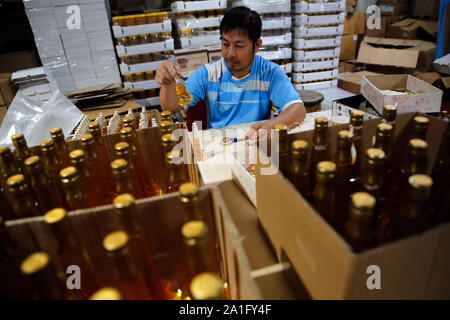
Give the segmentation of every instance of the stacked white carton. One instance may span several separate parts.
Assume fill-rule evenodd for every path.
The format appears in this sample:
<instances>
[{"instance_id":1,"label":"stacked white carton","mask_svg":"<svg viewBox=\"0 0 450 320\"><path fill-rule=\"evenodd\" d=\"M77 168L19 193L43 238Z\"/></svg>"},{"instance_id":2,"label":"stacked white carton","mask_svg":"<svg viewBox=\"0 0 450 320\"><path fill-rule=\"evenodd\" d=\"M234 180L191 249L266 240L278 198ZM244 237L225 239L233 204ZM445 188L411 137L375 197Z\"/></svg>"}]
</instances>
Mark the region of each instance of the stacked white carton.
<instances>
[{"instance_id":1,"label":"stacked white carton","mask_svg":"<svg viewBox=\"0 0 450 320\"><path fill-rule=\"evenodd\" d=\"M121 83L120 75L111 35L109 20L109 4L103 0L24 0L25 9L34 35L37 48L42 62L46 70L56 82L61 92L65 93L74 90L102 84L115 83Z\"/></svg>"},{"instance_id":2,"label":"stacked white carton","mask_svg":"<svg viewBox=\"0 0 450 320\"><path fill-rule=\"evenodd\" d=\"M288 75L292 70L292 65L291 61L292 53L291 45L292 41L291 24L291 0L232 0L232 7L241 6L245 6L257 12L261 16L262 22L262 33L261 37L262 41L262 46L258 54L267 59L278 63Z\"/></svg>"},{"instance_id":3,"label":"stacked white carton","mask_svg":"<svg viewBox=\"0 0 450 320\"><path fill-rule=\"evenodd\" d=\"M197 48L202 46L215 45L220 44L220 35L219 30L220 22L227 7L227 0L209 0L205 1L174 1L171 6L172 10L175 14L175 20L181 48Z\"/></svg>"},{"instance_id":4,"label":"stacked white carton","mask_svg":"<svg viewBox=\"0 0 450 320\"><path fill-rule=\"evenodd\" d=\"M293 43L293 68L292 81L296 90L317 90L329 88L337 86L338 65L339 59L341 38L345 16L345 0L332 0L328 1L320 0L313 0L308 2L304 1L293 2L292 6L294 14L292 19L293 23L294 38Z\"/></svg>"}]
</instances>

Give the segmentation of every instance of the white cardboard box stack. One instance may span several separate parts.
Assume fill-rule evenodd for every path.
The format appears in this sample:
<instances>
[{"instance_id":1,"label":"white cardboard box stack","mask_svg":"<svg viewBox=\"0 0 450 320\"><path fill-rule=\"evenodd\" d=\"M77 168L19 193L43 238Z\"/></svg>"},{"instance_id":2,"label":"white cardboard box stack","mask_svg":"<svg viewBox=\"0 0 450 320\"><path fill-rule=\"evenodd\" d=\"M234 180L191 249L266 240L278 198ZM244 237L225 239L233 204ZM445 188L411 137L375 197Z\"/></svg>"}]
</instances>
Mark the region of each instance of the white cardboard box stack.
<instances>
[{"instance_id":1,"label":"white cardboard box stack","mask_svg":"<svg viewBox=\"0 0 450 320\"><path fill-rule=\"evenodd\" d=\"M337 86L338 64L339 60L341 36L343 31L343 24L345 17L345 0L331 0L328 2L322 2L319 0L305 2L307 1L297 1L292 3L292 8L295 13L292 18L294 38L293 43L293 72L292 79L294 86L297 90L317 90L329 88Z\"/></svg>"},{"instance_id":2,"label":"white cardboard box stack","mask_svg":"<svg viewBox=\"0 0 450 320\"><path fill-rule=\"evenodd\" d=\"M260 14L262 21L262 46L258 54L267 59L275 62L279 64L288 75L292 72L292 64L291 60L292 56L291 43L292 43L291 22L291 0L232 0L232 7L241 6L246 6Z\"/></svg>"},{"instance_id":3,"label":"white cardboard box stack","mask_svg":"<svg viewBox=\"0 0 450 320\"><path fill-rule=\"evenodd\" d=\"M121 83L120 75L112 40L109 21L109 4L103 0L24 0L25 9L34 34L36 44L40 57L45 69L57 83L61 92L65 93L73 90L101 84L116 83Z\"/></svg>"}]
</instances>

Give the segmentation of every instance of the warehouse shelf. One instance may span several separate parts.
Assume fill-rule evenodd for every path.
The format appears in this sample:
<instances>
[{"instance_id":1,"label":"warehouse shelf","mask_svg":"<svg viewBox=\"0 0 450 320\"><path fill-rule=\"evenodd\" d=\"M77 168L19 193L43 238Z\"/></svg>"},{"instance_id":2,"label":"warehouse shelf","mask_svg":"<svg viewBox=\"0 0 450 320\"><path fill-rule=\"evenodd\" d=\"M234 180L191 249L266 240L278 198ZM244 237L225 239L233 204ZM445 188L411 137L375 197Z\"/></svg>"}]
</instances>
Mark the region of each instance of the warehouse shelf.
<instances>
[{"instance_id":1,"label":"warehouse shelf","mask_svg":"<svg viewBox=\"0 0 450 320\"><path fill-rule=\"evenodd\" d=\"M171 5L172 11L176 13L179 12L185 12L194 11L207 10L222 9L226 9L227 7L227 0L213 0L209 1L192 1L188 2L178 1L172 3Z\"/></svg>"},{"instance_id":2,"label":"warehouse shelf","mask_svg":"<svg viewBox=\"0 0 450 320\"><path fill-rule=\"evenodd\" d=\"M293 48L296 49L311 49L316 48L331 47L340 46L341 42L341 36L335 36L337 37L327 38L322 38L304 39L294 38L293 44Z\"/></svg>"},{"instance_id":3,"label":"warehouse shelf","mask_svg":"<svg viewBox=\"0 0 450 320\"><path fill-rule=\"evenodd\" d=\"M216 16L218 17L204 18L199 18L201 19L193 18L177 18L177 22L176 23L179 30L186 29L195 29L204 28L215 27L219 27L223 16Z\"/></svg>"},{"instance_id":4,"label":"warehouse shelf","mask_svg":"<svg viewBox=\"0 0 450 320\"><path fill-rule=\"evenodd\" d=\"M155 81L157 80L144 80L146 81L130 82L124 82L124 87L130 88L141 89L145 90L152 89L160 88L162 86Z\"/></svg>"},{"instance_id":5,"label":"warehouse shelf","mask_svg":"<svg viewBox=\"0 0 450 320\"><path fill-rule=\"evenodd\" d=\"M199 46L211 45L220 44L221 41L219 35L212 35L210 36L195 36L188 38L186 37L180 38L181 46L182 48L201 47Z\"/></svg>"},{"instance_id":6,"label":"warehouse shelf","mask_svg":"<svg viewBox=\"0 0 450 320\"><path fill-rule=\"evenodd\" d=\"M329 60L321 61L304 62L306 61L297 62L293 62L293 70L296 72L326 69L337 68L339 63L339 58Z\"/></svg>"},{"instance_id":7,"label":"warehouse shelf","mask_svg":"<svg viewBox=\"0 0 450 320\"><path fill-rule=\"evenodd\" d=\"M263 36L261 37L262 41L262 44L265 46L281 45L290 44L292 41L292 33L288 33L280 35L268 36Z\"/></svg>"},{"instance_id":8,"label":"warehouse shelf","mask_svg":"<svg viewBox=\"0 0 450 320\"><path fill-rule=\"evenodd\" d=\"M302 25L323 25L332 24L343 23L345 19L345 12L343 12L338 14L324 15L316 15L298 14L294 15L294 24L295 26Z\"/></svg>"},{"instance_id":9,"label":"warehouse shelf","mask_svg":"<svg viewBox=\"0 0 450 320\"><path fill-rule=\"evenodd\" d=\"M339 57L340 51L340 47L328 49L320 50L314 50L310 51L304 50L293 50L293 55L295 60L310 60L315 59L332 58Z\"/></svg>"},{"instance_id":10,"label":"warehouse shelf","mask_svg":"<svg viewBox=\"0 0 450 320\"><path fill-rule=\"evenodd\" d=\"M156 70L158 67L164 60L160 61L155 61L151 62L128 65L122 62L119 66L120 70L122 74L126 74L142 72L151 71ZM171 61L174 64L174 60L173 55L172 57L167 60Z\"/></svg>"},{"instance_id":11,"label":"warehouse shelf","mask_svg":"<svg viewBox=\"0 0 450 320\"><path fill-rule=\"evenodd\" d=\"M295 82L314 81L318 80L336 78L338 75L338 69L333 69L335 70L325 71L316 72L298 73L294 72L291 76L292 76L292 80Z\"/></svg>"},{"instance_id":12,"label":"warehouse shelf","mask_svg":"<svg viewBox=\"0 0 450 320\"><path fill-rule=\"evenodd\" d=\"M284 70L286 74L288 74L292 72L292 63L288 63L284 65L280 65L280 67Z\"/></svg>"},{"instance_id":13,"label":"warehouse shelf","mask_svg":"<svg viewBox=\"0 0 450 320\"><path fill-rule=\"evenodd\" d=\"M262 23L262 30L282 29L287 29L291 28L292 24L292 20L291 17L283 17L279 18L273 18L265 20L263 18Z\"/></svg>"},{"instance_id":14,"label":"warehouse shelf","mask_svg":"<svg viewBox=\"0 0 450 320\"><path fill-rule=\"evenodd\" d=\"M344 25L340 24L341 25L324 27L308 26L295 27L293 28L294 32L294 37L311 37L320 36L339 35L343 33Z\"/></svg>"},{"instance_id":15,"label":"warehouse shelf","mask_svg":"<svg viewBox=\"0 0 450 320\"><path fill-rule=\"evenodd\" d=\"M293 4L293 8L296 13L307 13L330 12L346 11L345 5L345 1L332 2L322 3L312 3L306 2L302 1L304 2L298 2Z\"/></svg>"},{"instance_id":16,"label":"warehouse shelf","mask_svg":"<svg viewBox=\"0 0 450 320\"><path fill-rule=\"evenodd\" d=\"M295 83L293 84L295 89L298 90L318 90L336 87L337 85L337 79L332 79L334 80L321 81L317 82L305 83Z\"/></svg>"},{"instance_id":17,"label":"warehouse shelf","mask_svg":"<svg viewBox=\"0 0 450 320\"><path fill-rule=\"evenodd\" d=\"M168 39L167 41L161 42L145 44L136 45L128 46L117 45L116 50L119 57L139 54L156 52L169 51L174 50L174 43L173 39Z\"/></svg>"},{"instance_id":18,"label":"warehouse shelf","mask_svg":"<svg viewBox=\"0 0 450 320\"><path fill-rule=\"evenodd\" d=\"M257 54L266 59L271 60L286 59L290 59L292 56L292 49L290 48L281 48L275 51L260 51L255 54Z\"/></svg>"}]
</instances>

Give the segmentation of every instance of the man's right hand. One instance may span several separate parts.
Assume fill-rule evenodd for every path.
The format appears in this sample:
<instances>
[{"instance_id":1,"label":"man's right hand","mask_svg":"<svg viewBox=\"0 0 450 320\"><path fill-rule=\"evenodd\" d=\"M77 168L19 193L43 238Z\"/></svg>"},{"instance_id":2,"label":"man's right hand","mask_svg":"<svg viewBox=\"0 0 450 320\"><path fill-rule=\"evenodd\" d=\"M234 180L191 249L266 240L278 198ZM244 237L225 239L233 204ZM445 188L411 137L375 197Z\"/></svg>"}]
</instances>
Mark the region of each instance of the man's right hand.
<instances>
[{"instance_id":1,"label":"man's right hand","mask_svg":"<svg viewBox=\"0 0 450 320\"><path fill-rule=\"evenodd\" d=\"M170 61L167 60L165 61L159 65L156 71L155 80L162 86L167 86L173 84L175 81L175 77L177 76L181 76L181 72L178 66L174 66Z\"/></svg>"}]
</instances>

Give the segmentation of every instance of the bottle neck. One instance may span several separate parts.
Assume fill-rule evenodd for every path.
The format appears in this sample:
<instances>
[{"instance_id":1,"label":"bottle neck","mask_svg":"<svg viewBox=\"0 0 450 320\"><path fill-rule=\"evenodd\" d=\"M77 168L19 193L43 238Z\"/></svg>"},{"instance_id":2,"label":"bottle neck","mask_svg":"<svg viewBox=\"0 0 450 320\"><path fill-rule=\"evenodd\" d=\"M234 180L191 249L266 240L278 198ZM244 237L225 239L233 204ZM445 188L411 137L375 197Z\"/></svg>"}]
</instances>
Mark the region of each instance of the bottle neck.
<instances>
[{"instance_id":1,"label":"bottle neck","mask_svg":"<svg viewBox=\"0 0 450 320\"><path fill-rule=\"evenodd\" d=\"M32 156L32 153L30 149L25 145L26 146L21 146L15 150L16 152L16 156L19 161L23 161L29 157Z\"/></svg>"},{"instance_id":2,"label":"bottle neck","mask_svg":"<svg viewBox=\"0 0 450 320\"><path fill-rule=\"evenodd\" d=\"M21 171L13 159L10 160L2 163L2 173L4 178L6 179L11 176L15 174L17 174Z\"/></svg>"},{"instance_id":3,"label":"bottle neck","mask_svg":"<svg viewBox=\"0 0 450 320\"><path fill-rule=\"evenodd\" d=\"M89 179L91 178L91 174L88 168L87 163L83 162L85 163L78 163L74 165L76 167L79 174L80 180L84 180Z\"/></svg>"},{"instance_id":4,"label":"bottle neck","mask_svg":"<svg viewBox=\"0 0 450 320\"><path fill-rule=\"evenodd\" d=\"M327 144L327 130L320 130L316 129L314 133L313 139L313 143L316 145L323 145Z\"/></svg>"},{"instance_id":5,"label":"bottle neck","mask_svg":"<svg viewBox=\"0 0 450 320\"><path fill-rule=\"evenodd\" d=\"M44 163L47 168L51 169L58 168L61 166L61 162L59 158L56 153L52 153L48 154L44 154Z\"/></svg>"},{"instance_id":6,"label":"bottle neck","mask_svg":"<svg viewBox=\"0 0 450 320\"><path fill-rule=\"evenodd\" d=\"M35 216L40 214L36 206L36 203L34 198L30 191L23 191L20 193L16 194L12 194L12 203L14 210L18 216L22 218L26 217Z\"/></svg>"},{"instance_id":7,"label":"bottle neck","mask_svg":"<svg viewBox=\"0 0 450 320\"><path fill-rule=\"evenodd\" d=\"M48 188L50 184L48 176L46 175L44 171L38 171L40 172L36 172L30 175L31 185L34 189L41 189Z\"/></svg>"},{"instance_id":8,"label":"bottle neck","mask_svg":"<svg viewBox=\"0 0 450 320\"><path fill-rule=\"evenodd\" d=\"M205 245L205 239L200 240L196 242L198 243L191 245L186 244L188 256L189 270L190 276L193 277L203 272L210 271L208 267L207 249Z\"/></svg>"},{"instance_id":9,"label":"bottle neck","mask_svg":"<svg viewBox=\"0 0 450 320\"><path fill-rule=\"evenodd\" d=\"M343 166L347 166L351 165L353 160L351 150L351 146L349 147L339 147L336 156L336 163L338 167Z\"/></svg>"},{"instance_id":10,"label":"bottle neck","mask_svg":"<svg viewBox=\"0 0 450 320\"><path fill-rule=\"evenodd\" d=\"M382 184L382 180L383 178L382 169L383 168L370 165L366 165L365 173L363 175L363 181L364 185L373 187L377 187L380 188Z\"/></svg>"},{"instance_id":11,"label":"bottle neck","mask_svg":"<svg viewBox=\"0 0 450 320\"><path fill-rule=\"evenodd\" d=\"M130 177L129 174L122 174L120 175L115 175L116 181L117 193L119 194L126 193L130 193L134 195L132 182Z\"/></svg>"},{"instance_id":12,"label":"bottle neck","mask_svg":"<svg viewBox=\"0 0 450 320\"><path fill-rule=\"evenodd\" d=\"M88 161L96 161L98 159L98 155L95 149L96 148L91 145L89 147L84 149L84 150L86 154L86 158L87 156Z\"/></svg>"},{"instance_id":13,"label":"bottle neck","mask_svg":"<svg viewBox=\"0 0 450 320\"><path fill-rule=\"evenodd\" d=\"M171 184L174 185L178 185L187 182L187 178L184 166L182 164L178 165L176 165L172 164L171 166L170 164L170 175L169 179Z\"/></svg>"},{"instance_id":14,"label":"bottle neck","mask_svg":"<svg viewBox=\"0 0 450 320\"><path fill-rule=\"evenodd\" d=\"M66 142L64 139L56 139L58 140L54 140L56 149L59 152L63 151L67 151L69 150Z\"/></svg>"},{"instance_id":15,"label":"bottle neck","mask_svg":"<svg viewBox=\"0 0 450 320\"><path fill-rule=\"evenodd\" d=\"M87 203L86 197L82 189L79 185L78 183L73 183L69 185L64 185L64 187L66 194L66 199L69 206L71 210L75 210L85 208Z\"/></svg>"},{"instance_id":16,"label":"bottle neck","mask_svg":"<svg viewBox=\"0 0 450 320\"><path fill-rule=\"evenodd\" d=\"M108 253L109 258L113 261L114 266L113 273L113 281L136 281L138 277L139 267L136 261L132 255L130 251L131 251L129 245L128 246L120 250L113 252Z\"/></svg>"}]
</instances>

